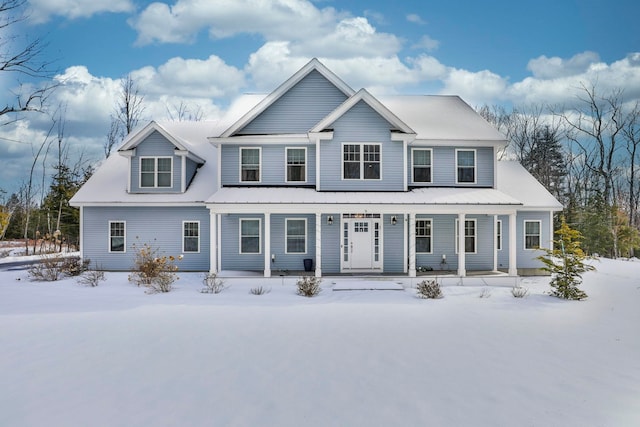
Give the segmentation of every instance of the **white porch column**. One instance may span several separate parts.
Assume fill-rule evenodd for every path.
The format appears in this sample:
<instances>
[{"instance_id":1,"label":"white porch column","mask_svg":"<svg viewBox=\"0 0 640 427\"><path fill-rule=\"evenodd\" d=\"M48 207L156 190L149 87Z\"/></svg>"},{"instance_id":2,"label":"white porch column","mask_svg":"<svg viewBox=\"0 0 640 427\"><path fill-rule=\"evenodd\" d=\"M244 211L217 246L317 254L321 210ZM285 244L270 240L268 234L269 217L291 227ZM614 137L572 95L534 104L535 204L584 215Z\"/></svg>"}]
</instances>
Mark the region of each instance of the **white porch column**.
<instances>
[{"instance_id":1,"label":"white porch column","mask_svg":"<svg viewBox=\"0 0 640 427\"><path fill-rule=\"evenodd\" d=\"M315 276L319 278L322 276L322 271L321 267L322 263L322 251L321 242L322 220L322 213L316 213L315 218L315 255Z\"/></svg>"},{"instance_id":2,"label":"white porch column","mask_svg":"<svg viewBox=\"0 0 640 427\"><path fill-rule=\"evenodd\" d=\"M266 212L264 215L264 277L271 277L271 234L270 213Z\"/></svg>"},{"instance_id":3,"label":"white porch column","mask_svg":"<svg viewBox=\"0 0 640 427\"><path fill-rule=\"evenodd\" d=\"M517 249L516 226L516 214L514 213L509 215L509 261L508 274L511 276L517 276Z\"/></svg>"},{"instance_id":4,"label":"white porch column","mask_svg":"<svg viewBox=\"0 0 640 427\"><path fill-rule=\"evenodd\" d=\"M409 213L409 240L408 244L409 252L409 264L408 277L416 277L416 254L415 237L416 213Z\"/></svg>"},{"instance_id":5,"label":"white porch column","mask_svg":"<svg viewBox=\"0 0 640 427\"><path fill-rule=\"evenodd\" d=\"M497 271L498 261L498 248L497 250L498 242L497 230L498 224L498 217L497 215L493 215L493 267L493 271L495 272Z\"/></svg>"},{"instance_id":6,"label":"white porch column","mask_svg":"<svg viewBox=\"0 0 640 427\"><path fill-rule=\"evenodd\" d=\"M466 254L465 235L465 213L459 213L458 216L458 276L462 277L466 276L466 262L465 258Z\"/></svg>"},{"instance_id":7,"label":"white porch column","mask_svg":"<svg viewBox=\"0 0 640 427\"><path fill-rule=\"evenodd\" d=\"M210 267L209 272L212 274L218 274L218 234L217 229L218 215L214 211L210 210L210 240L209 244L210 258Z\"/></svg>"}]
</instances>

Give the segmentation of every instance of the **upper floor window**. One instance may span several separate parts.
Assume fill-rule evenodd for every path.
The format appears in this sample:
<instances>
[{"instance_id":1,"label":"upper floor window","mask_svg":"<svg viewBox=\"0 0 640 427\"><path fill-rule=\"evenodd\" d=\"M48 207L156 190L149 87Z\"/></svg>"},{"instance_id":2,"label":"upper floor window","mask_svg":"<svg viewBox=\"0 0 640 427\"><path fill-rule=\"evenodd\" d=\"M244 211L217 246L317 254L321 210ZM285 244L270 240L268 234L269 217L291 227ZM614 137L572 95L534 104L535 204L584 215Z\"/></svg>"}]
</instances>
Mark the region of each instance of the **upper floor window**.
<instances>
[{"instance_id":1,"label":"upper floor window","mask_svg":"<svg viewBox=\"0 0 640 427\"><path fill-rule=\"evenodd\" d=\"M240 182L261 182L261 177L260 165L261 163L261 148L240 148Z\"/></svg>"},{"instance_id":2,"label":"upper floor window","mask_svg":"<svg viewBox=\"0 0 640 427\"><path fill-rule=\"evenodd\" d=\"M456 160L457 170L456 183L476 183L476 150L456 149Z\"/></svg>"},{"instance_id":3,"label":"upper floor window","mask_svg":"<svg viewBox=\"0 0 640 427\"><path fill-rule=\"evenodd\" d=\"M199 221L183 221L183 252L199 252L200 247L199 242L199 227Z\"/></svg>"},{"instance_id":4,"label":"upper floor window","mask_svg":"<svg viewBox=\"0 0 640 427\"><path fill-rule=\"evenodd\" d=\"M240 254L259 254L261 247L261 219L240 219Z\"/></svg>"},{"instance_id":5,"label":"upper floor window","mask_svg":"<svg viewBox=\"0 0 640 427\"><path fill-rule=\"evenodd\" d=\"M161 187L166 188L172 186L172 157L140 157L140 187L151 188Z\"/></svg>"},{"instance_id":6,"label":"upper floor window","mask_svg":"<svg viewBox=\"0 0 640 427\"><path fill-rule=\"evenodd\" d=\"M413 149L412 152L413 178L413 182L431 182L432 158L432 149Z\"/></svg>"},{"instance_id":7,"label":"upper floor window","mask_svg":"<svg viewBox=\"0 0 640 427\"><path fill-rule=\"evenodd\" d=\"M125 252L126 244L126 223L123 221L109 221L109 252Z\"/></svg>"},{"instance_id":8,"label":"upper floor window","mask_svg":"<svg viewBox=\"0 0 640 427\"><path fill-rule=\"evenodd\" d=\"M286 254L299 253L306 253L306 219L286 219Z\"/></svg>"},{"instance_id":9,"label":"upper floor window","mask_svg":"<svg viewBox=\"0 0 640 427\"><path fill-rule=\"evenodd\" d=\"M476 253L476 229L476 219L471 219L466 221L465 219L464 236L465 253ZM458 254L458 238L458 226L459 222L456 218L455 225L455 250Z\"/></svg>"},{"instance_id":10,"label":"upper floor window","mask_svg":"<svg viewBox=\"0 0 640 427\"><path fill-rule=\"evenodd\" d=\"M286 182L306 182L306 148L286 148L286 155L287 166L286 173Z\"/></svg>"},{"instance_id":11,"label":"upper floor window","mask_svg":"<svg viewBox=\"0 0 640 427\"><path fill-rule=\"evenodd\" d=\"M524 231L525 249L536 249L540 248L541 232L541 221L524 221Z\"/></svg>"},{"instance_id":12,"label":"upper floor window","mask_svg":"<svg viewBox=\"0 0 640 427\"><path fill-rule=\"evenodd\" d=\"M379 180L381 170L380 165L381 161L380 150L380 144L343 144L343 179Z\"/></svg>"},{"instance_id":13,"label":"upper floor window","mask_svg":"<svg viewBox=\"0 0 640 427\"><path fill-rule=\"evenodd\" d=\"M416 253L431 253L432 251L431 247L432 231L431 222L430 218L425 220L416 220L415 225L415 233Z\"/></svg>"}]
</instances>

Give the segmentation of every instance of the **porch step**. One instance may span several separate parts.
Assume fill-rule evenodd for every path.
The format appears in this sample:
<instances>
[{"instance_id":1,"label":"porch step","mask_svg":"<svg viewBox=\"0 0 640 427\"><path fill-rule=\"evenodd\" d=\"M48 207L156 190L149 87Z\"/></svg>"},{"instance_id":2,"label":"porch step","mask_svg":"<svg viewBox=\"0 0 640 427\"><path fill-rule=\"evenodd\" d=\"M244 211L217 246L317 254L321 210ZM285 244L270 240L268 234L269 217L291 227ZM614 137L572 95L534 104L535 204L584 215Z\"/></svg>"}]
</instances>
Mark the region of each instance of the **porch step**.
<instances>
[{"instance_id":1,"label":"porch step","mask_svg":"<svg viewBox=\"0 0 640 427\"><path fill-rule=\"evenodd\" d=\"M345 291L368 290L404 290L404 287L400 284L395 282L382 280L336 280L333 285L333 291Z\"/></svg>"}]
</instances>

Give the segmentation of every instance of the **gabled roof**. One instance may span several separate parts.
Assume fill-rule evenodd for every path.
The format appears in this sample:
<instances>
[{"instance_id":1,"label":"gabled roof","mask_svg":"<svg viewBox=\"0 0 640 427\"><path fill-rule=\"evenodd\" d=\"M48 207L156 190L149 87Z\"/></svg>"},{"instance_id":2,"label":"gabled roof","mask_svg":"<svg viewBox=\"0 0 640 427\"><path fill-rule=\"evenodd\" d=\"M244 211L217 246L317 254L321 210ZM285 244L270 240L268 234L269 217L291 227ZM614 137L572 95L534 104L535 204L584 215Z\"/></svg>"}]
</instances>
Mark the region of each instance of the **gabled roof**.
<instances>
[{"instance_id":1,"label":"gabled roof","mask_svg":"<svg viewBox=\"0 0 640 427\"><path fill-rule=\"evenodd\" d=\"M139 130L134 132L128 136L121 148L118 149L118 152L123 153L136 147L150 135L157 130L160 134L165 138L179 150L187 152L187 156L198 163L205 163L204 159L193 152L193 151L183 139L176 137L174 133L170 132L157 122L151 121L146 126Z\"/></svg>"},{"instance_id":2,"label":"gabled roof","mask_svg":"<svg viewBox=\"0 0 640 427\"><path fill-rule=\"evenodd\" d=\"M416 134L413 130L390 110L373 96L365 89L360 89L357 93L352 96L316 125L310 132L320 132L327 129L337 120L357 104L358 102L363 101L372 108L395 128L400 131L409 134Z\"/></svg>"},{"instance_id":3,"label":"gabled roof","mask_svg":"<svg viewBox=\"0 0 640 427\"><path fill-rule=\"evenodd\" d=\"M327 68L317 59L314 58L302 68L267 96L257 105L249 111L219 136L223 137L227 137L231 136L236 132L241 129L265 110L305 77L314 70L318 72L348 97L352 96L356 92L335 74Z\"/></svg>"},{"instance_id":4,"label":"gabled roof","mask_svg":"<svg viewBox=\"0 0 640 427\"><path fill-rule=\"evenodd\" d=\"M521 201L525 207L533 209L559 211L563 209L563 205L532 175L517 161L497 161L497 188L503 192Z\"/></svg>"}]
</instances>

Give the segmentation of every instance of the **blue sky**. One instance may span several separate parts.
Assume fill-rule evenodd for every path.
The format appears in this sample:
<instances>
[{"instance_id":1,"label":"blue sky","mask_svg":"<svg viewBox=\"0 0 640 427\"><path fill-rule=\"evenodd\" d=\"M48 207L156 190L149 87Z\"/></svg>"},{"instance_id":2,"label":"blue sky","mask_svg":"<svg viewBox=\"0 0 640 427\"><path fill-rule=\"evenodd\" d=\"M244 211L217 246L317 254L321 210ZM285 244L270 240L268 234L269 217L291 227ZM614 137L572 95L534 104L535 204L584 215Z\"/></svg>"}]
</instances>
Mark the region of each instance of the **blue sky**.
<instances>
[{"instance_id":1,"label":"blue sky","mask_svg":"<svg viewBox=\"0 0 640 427\"><path fill-rule=\"evenodd\" d=\"M167 108L183 103L204 113L204 118L216 120L234 98L244 92L269 92L311 58L317 57L355 89L365 87L375 94L392 93L458 94L473 106L485 104L521 105L540 104L569 105L575 101L578 86L596 82L603 92L620 87L629 101L640 99L640 35L636 23L640 8L634 0L541 0L534 2L496 0L489 2L466 1L282 0L168 0L160 2L132 0L27 0L31 9L29 20L18 30L23 34L44 37L48 43L47 54L57 69L56 81L62 84L50 101L66 105L65 137L76 153L83 149L85 158L99 160L121 78L130 73L145 95L147 119L167 119ZM41 142L51 121L43 115L30 115L20 122L0 129L0 188L13 192L26 179L25 171L32 158L32 145ZM0 87L3 96L17 84L13 77L2 76Z\"/></svg>"}]
</instances>

